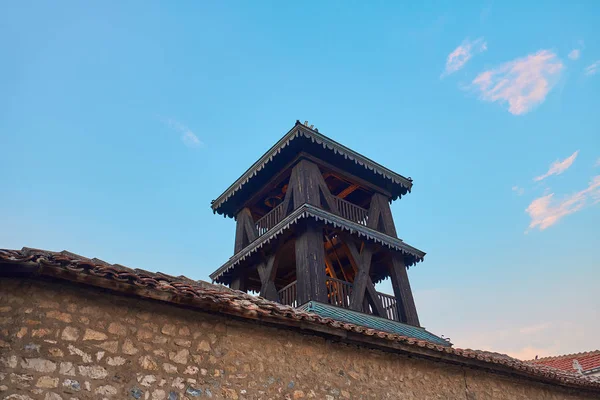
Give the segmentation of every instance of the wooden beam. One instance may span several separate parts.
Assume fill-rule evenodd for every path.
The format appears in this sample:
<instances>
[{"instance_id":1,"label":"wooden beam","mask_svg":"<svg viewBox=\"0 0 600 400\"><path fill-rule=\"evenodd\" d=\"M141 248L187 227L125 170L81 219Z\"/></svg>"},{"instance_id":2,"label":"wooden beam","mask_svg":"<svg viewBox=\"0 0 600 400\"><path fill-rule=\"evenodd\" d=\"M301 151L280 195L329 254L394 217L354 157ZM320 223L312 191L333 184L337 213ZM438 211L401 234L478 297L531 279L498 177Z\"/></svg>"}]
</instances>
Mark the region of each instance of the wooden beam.
<instances>
[{"instance_id":1,"label":"wooden beam","mask_svg":"<svg viewBox=\"0 0 600 400\"><path fill-rule=\"evenodd\" d=\"M368 214L368 220L367 225L368 227L382 232L393 237L397 237L397 234L388 199L384 196L376 192L372 197Z\"/></svg>"},{"instance_id":2,"label":"wooden beam","mask_svg":"<svg viewBox=\"0 0 600 400\"><path fill-rule=\"evenodd\" d=\"M279 301L278 297L278 293L274 283L275 278L276 274L276 255L272 254L266 258L266 260L260 263L257 268L260 277L261 285L260 296L273 301Z\"/></svg>"},{"instance_id":3,"label":"wooden beam","mask_svg":"<svg viewBox=\"0 0 600 400\"><path fill-rule=\"evenodd\" d=\"M332 172L338 175L343 176L345 180L349 181L374 192L379 192L388 198L392 197L391 193L383 188L375 185L365 180L347 172L305 152L301 152L283 167L270 181L265 184L239 208L236 214L243 208L252 205L261 200L271 190L288 177L291 169L299 160L304 159L310 160L315 163L322 166L331 172L325 171L323 174L324 178Z\"/></svg>"},{"instance_id":4,"label":"wooden beam","mask_svg":"<svg viewBox=\"0 0 600 400\"><path fill-rule=\"evenodd\" d=\"M363 187L382 194L388 198L392 197L391 193L382 187L380 187L371 183L348 172L337 167L318 158L306 153L301 153L301 156L306 159L310 160L316 163L333 172L342 176L346 179L358 184Z\"/></svg>"},{"instance_id":5,"label":"wooden beam","mask_svg":"<svg viewBox=\"0 0 600 400\"><path fill-rule=\"evenodd\" d=\"M296 189L303 191L305 193L306 197L299 199L295 203L296 208L305 203L311 204L323 208L327 205L331 211L337 213L337 205L332 198L333 196L330 191L324 180L321 172L317 164L307 160L302 160L294 167L298 169L299 175L298 187ZM321 194L322 196L327 204L323 204L321 200Z\"/></svg>"},{"instance_id":6,"label":"wooden beam","mask_svg":"<svg viewBox=\"0 0 600 400\"><path fill-rule=\"evenodd\" d=\"M234 247L234 254L236 254L244 248L258 237L258 232L252 216L251 212L248 208L244 208L237 214L236 219L236 231Z\"/></svg>"},{"instance_id":7,"label":"wooden beam","mask_svg":"<svg viewBox=\"0 0 600 400\"><path fill-rule=\"evenodd\" d=\"M298 227L299 231L295 246L296 258L297 294L299 304L303 304L311 300L327 303L327 295L325 265L325 259L323 239L323 229L314 221L310 220L302 224Z\"/></svg>"},{"instance_id":8,"label":"wooden beam","mask_svg":"<svg viewBox=\"0 0 600 400\"><path fill-rule=\"evenodd\" d=\"M291 173L292 168L301 158L301 153L289 162L271 179L265 184L251 197L246 201L245 205L252 205L263 199L269 192L283 181L288 178Z\"/></svg>"},{"instance_id":9,"label":"wooden beam","mask_svg":"<svg viewBox=\"0 0 600 400\"><path fill-rule=\"evenodd\" d=\"M414 326L420 326L417 312L409 282L407 272L404 261L401 255L392 255L392 262L390 265L390 275L398 309L398 314L400 317L401 321Z\"/></svg>"},{"instance_id":10,"label":"wooden beam","mask_svg":"<svg viewBox=\"0 0 600 400\"><path fill-rule=\"evenodd\" d=\"M330 276L335 279L338 279L337 275L334 268L327 255L326 253L324 259L327 271L331 272L330 273Z\"/></svg>"},{"instance_id":11,"label":"wooden beam","mask_svg":"<svg viewBox=\"0 0 600 400\"><path fill-rule=\"evenodd\" d=\"M370 248L365 248L365 250L359 255L357 250L356 253L359 258L359 269L354 280L353 289L350 308L356 310L361 310L362 302L364 297L367 284L370 279L369 275L371 264L372 252Z\"/></svg>"},{"instance_id":12,"label":"wooden beam","mask_svg":"<svg viewBox=\"0 0 600 400\"><path fill-rule=\"evenodd\" d=\"M351 301L351 306L358 307L354 310L361 311L365 294L365 290L368 295L370 304L372 305L376 315L386 318L386 316L384 308L380 298L378 296L373 283L367 271L366 278L363 278L365 282L361 293L359 287L358 294L355 295L356 288L354 286ZM348 235L344 235L344 239L346 246L350 252L350 256L349 259L356 275L355 280L355 284L362 267L361 260L362 262L362 257L352 239ZM370 249L369 252L368 261L370 266L372 256L372 252Z\"/></svg>"},{"instance_id":13,"label":"wooden beam","mask_svg":"<svg viewBox=\"0 0 600 400\"><path fill-rule=\"evenodd\" d=\"M237 268L237 269L233 271L234 276L231 283L230 288L235 290L239 290L245 292L247 292L247 285L248 281L247 274L247 269L243 268Z\"/></svg>"},{"instance_id":14,"label":"wooden beam","mask_svg":"<svg viewBox=\"0 0 600 400\"><path fill-rule=\"evenodd\" d=\"M359 188L360 186L356 184L352 184L337 195L337 197L344 199L349 195Z\"/></svg>"},{"instance_id":15,"label":"wooden beam","mask_svg":"<svg viewBox=\"0 0 600 400\"><path fill-rule=\"evenodd\" d=\"M329 245L329 248L331 248L336 259L339 267L342 272L345 281L349 282L343 268L343 265L338 255L334 244L330 238L329 235L325 235L326 241L327 241L325 245Z\"/></svg>"}]
</instances>

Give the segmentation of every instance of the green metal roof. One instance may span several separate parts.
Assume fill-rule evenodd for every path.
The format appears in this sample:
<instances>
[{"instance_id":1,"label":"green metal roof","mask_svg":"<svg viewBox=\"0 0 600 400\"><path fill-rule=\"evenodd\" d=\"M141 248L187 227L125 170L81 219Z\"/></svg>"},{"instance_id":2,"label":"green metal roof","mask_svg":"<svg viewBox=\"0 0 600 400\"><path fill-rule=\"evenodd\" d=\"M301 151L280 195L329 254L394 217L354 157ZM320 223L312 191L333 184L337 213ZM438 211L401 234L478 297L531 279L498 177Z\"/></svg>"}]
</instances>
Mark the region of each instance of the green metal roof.
<instances>
[{"instance_id":1,"label":"green metal roof","mask_svg":"<svg viewBox=\"0 0 600 400\"><path fill-rule=\"evenodd\" d=\"M299 307L299 309L317 314L322 317L327 317L339 321L367 327L374 329L427 341L444 346L451 346L451 343L433 334L422 328L375 316L314 301L311 301Z\"/></svg>"}]
</instances>

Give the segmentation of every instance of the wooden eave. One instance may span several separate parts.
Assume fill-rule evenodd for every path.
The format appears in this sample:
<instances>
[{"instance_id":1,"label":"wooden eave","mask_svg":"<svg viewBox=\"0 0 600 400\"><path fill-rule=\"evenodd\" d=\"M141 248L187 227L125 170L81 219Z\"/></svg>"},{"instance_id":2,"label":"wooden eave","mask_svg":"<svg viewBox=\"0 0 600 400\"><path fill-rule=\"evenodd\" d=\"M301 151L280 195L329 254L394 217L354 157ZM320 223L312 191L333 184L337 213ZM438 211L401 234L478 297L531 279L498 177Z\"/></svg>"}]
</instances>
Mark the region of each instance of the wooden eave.
<instances>
[{"instance_id":1,"label":"wooden eave","mask_svg":"<svg viewBox=\"0 0 600 400\"><path fill-rule=\"evenodd\" d=\"M405 256L405 262L407 267L414 265L422 261L426 253L405 243L402 239L396 238L354 222L309 204L305 204L295 210L266 233L262 235L232 257L222 266L209 276L213 281L220 282L219 278L258 252L264 247L288 231L290 227L296 224L301 220L307 218L311 218L334 228L343 230L359 238L388 248L391 250L399 252Z\"/></svg>"},{"instance_id":2,"label":"wooden eave","mask_svg":"<svg viewBox=\"0 0 600 400\"><path fill-rule=\"evenodd\" d=\"M412 180L394 172L362 155L319 133L297 122L295 126L273 146L224 192L216 199L212 201L211 205L213 212L227 216L234 217L244 199L252 196L253 192L264 185L270 176L276 173L277 169L285 166L285 160L301 151L307 151L305 143L313 144L313 150L319 147L335 157L329 162L333 164L344 164L344 168L351 168L355 174L381 188L391 194L391 201L399 198L409 192L412 187ZM267 173L266 178L259 179L256 185L248 185L252 181ZM283 161L281 153L290 153ZM255 190L248 190L247 186L252 186ZM234 201L240 195L242 199Z\"/></svg>"}]
</instances>

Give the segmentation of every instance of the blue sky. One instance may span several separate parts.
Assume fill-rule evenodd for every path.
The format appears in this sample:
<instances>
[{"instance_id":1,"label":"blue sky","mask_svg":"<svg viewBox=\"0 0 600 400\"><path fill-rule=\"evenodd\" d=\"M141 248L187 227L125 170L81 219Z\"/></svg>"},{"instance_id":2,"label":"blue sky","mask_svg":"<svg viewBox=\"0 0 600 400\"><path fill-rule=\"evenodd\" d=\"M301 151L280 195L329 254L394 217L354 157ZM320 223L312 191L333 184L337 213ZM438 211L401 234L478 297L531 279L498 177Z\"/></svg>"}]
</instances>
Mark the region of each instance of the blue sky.
<instances>
[{"instance_id":1,"label":"blue sky","mask_svg":"<svg viewBox=\"0 0 600 400\"><path fill-rule=\"evenodd\" d=\"M210 203L299 119L314 124L321 132L415 181L413 192L392 205L400 238L428 253L424 262L409 271L422 323L433 332L449 336L457 346L490 349L522 357L590 350L598 345L600 299L598 295L600 231L600 51L599 40L600 3L548 1L541 7L514 2L435 2L407 4L388 2L164 2L106 2L92 5L75 2L22 2L0 5L0 138L2 183L0 187L0 248L35 247L70 251L124 265L203 279L233 254L234 221L211 214Z\"/></svg>"}]
</instances>

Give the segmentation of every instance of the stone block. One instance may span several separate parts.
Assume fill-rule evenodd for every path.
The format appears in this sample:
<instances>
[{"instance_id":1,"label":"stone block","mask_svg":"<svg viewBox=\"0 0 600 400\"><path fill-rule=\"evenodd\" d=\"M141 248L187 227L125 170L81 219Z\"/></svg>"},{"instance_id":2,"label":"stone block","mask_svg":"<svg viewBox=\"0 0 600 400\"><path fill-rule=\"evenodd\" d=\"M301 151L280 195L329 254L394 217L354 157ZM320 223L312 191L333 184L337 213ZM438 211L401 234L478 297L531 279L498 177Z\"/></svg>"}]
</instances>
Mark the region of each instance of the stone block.
<instances>
[{"instance_id":1,"label":"stone block","mask_svg":"<svg viewBox=\"0 0 600 400\"><path fill-rule=\"evenodd\" d=\"M83 340L86 341L90 340L99 341L106 340L108 337L105 333L94 330L87 328L84 333Z\"/></svg>"}]
</instances>

